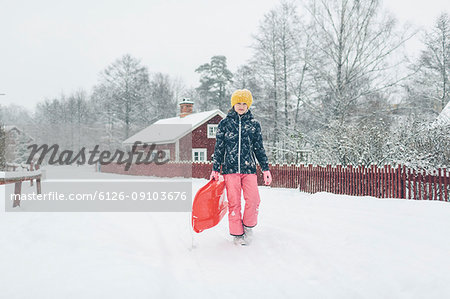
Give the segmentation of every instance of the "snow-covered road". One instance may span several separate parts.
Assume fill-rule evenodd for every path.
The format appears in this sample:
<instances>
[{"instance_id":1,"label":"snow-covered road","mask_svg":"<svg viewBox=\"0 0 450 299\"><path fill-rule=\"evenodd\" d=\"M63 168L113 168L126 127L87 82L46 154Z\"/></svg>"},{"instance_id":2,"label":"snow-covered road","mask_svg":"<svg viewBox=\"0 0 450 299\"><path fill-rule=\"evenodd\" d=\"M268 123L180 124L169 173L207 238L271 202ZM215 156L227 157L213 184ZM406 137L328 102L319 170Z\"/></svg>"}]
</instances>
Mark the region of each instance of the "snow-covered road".
<instances>
[{"instance_id":1,"label":"snow-covered road","mask_svg":"<svg viewBox=\"0 0 450 299\"><path fill-rule=\"evenodd\" d=\"M134 213L130 212L104 213L36 213L0 212L0 298L232 298L237 297L253 298L449 298L450 291L450 203L414 201L343 196L326 193L310 194L301 193L297 190L260 187L261 201L259 221L251 246L234 246L229 235L226 217L216 228L197 234L190 231L190 213ZM92 168L78 167L46 168L46 178L59 178L70 172L73 177L99 179L124 177L119 175L95 173ZM207 180L192 179L194 194ZM4 186L0 186L1 206L5 206ZM36 190L25 182L23 192ZM24 202L19 209L26 210L28 202Z\"/></svg>"}]
</instances>

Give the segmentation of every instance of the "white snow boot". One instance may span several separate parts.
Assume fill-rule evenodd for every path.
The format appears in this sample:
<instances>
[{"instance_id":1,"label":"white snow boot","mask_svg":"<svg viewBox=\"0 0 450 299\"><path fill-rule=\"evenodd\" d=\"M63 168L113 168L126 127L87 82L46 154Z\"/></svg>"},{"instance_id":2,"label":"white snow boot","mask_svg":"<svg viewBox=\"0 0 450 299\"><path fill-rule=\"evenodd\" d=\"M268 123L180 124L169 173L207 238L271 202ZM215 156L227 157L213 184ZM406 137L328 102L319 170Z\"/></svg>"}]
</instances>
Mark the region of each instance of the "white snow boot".
<instances>
[{"instance_id":1,"label":"white snow boot","mask_svg":"<svg viewBox=\"0 0 450 299\"><path fill-rule=\"evenodd\" d=\"M234 240L233 241L235 245L247 245L244 235L240 235L242 236L234 236Z\"/></svg>"},{"instance_id":2,"label":"white snow boot","mask_svg":"<svg viewBox=\"0 0 450 299\"><path fill-rule=\"evenodd\" d=\"M248 236L248 237L252 237L253 235L253 231L252 227L248 227L244 226L244 234Z\"/></svg>"},{"instance_id":3,"label":"white snow boot","mask_svg":"<svg viewBox=\"0 0 450 299\"><path fill-rule=\"evenodd\" d=\"M250 244L252 242L253 236L253 229L250 227L248 227L244 226L244 238L247 244Z\"/></svg>"}]
</instances>

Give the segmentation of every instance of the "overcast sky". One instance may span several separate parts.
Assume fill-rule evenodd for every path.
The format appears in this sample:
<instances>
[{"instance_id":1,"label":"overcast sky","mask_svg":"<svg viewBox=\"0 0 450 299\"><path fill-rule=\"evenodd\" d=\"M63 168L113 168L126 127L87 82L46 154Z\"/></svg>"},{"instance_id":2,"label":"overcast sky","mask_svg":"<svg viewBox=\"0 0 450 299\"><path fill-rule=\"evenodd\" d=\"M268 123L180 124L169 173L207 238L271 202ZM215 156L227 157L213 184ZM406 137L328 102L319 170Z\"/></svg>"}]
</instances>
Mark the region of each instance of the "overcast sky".
<instances>
[{"instance_id":1,"label":"overcast sky","mask_svg":"<svg viewBox=\"0 0 450 299\"><path fill-rule=\"evenodd\" d=\"M23 1L0 0L0 93L7 94L0 97L0 104L15 103L30 108L47 98L57 97L62 93L68 94L80 88L90 91L97 81L99 73L108 65L126 53L141 59L151 72L161 72L181 77L188 86L198 86L198 76L194 71L199 65L208 62L213 55L226 55L230 71L235 71L238 66L245 63L251 56L251 34L256 33L258 25L264 14L277 5L279 0L229 0L225 1L203 0L87 0L68 1L55 0ZM414 1L402 0L393 0L384 4L402 23L409 22L417 26L431 27L438 14L443 11L450 11L449 1L441 0Z\"/></svg>"}]
</instances>

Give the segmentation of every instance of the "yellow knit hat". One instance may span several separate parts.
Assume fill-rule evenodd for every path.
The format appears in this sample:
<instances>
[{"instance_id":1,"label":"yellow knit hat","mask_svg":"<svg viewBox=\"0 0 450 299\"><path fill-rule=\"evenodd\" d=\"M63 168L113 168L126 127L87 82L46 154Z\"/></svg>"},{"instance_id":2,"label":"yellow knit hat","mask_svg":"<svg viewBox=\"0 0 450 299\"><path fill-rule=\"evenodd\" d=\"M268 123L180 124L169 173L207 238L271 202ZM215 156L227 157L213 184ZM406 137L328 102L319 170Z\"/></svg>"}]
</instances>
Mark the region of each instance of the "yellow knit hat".
<instances>
[{"instance_id":1,"label":"yellow knit hat","mask_svg":"<svg viewBox=\"0 0 450 299\"><path fill-rule=\"evenodd\" d=\"M250 91L246 89L242 89L244 90L237 90L232 94L231 99L231 107L235 107L233 106L237 103L246 103L248 107L249 108L250 108L253 98L252 100L252 95Z\"/></svg>"}]
</instances>

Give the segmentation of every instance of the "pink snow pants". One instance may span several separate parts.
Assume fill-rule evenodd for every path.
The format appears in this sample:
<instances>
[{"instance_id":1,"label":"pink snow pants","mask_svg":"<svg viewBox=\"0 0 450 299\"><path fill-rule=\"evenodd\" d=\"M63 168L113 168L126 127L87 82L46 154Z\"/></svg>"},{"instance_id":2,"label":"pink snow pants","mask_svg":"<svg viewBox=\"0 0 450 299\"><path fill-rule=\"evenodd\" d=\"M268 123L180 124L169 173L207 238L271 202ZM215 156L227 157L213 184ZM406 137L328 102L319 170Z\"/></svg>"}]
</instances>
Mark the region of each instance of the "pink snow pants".
<instances>
[{"instance_id":1,"label":"pink snow pants","mask_svg":"<svg viewBox=\"0 0 450 299\"><path fill-rule=\"evenodd\" d=\"M223 174L226 186L228 205L229 231L231 235L241 235L244 233L243 229L243 225L249 227L254 227L257 223L258 210L260 202L260 199L257 182L257 178L256 174L244 174L235 173L231 174ZM244 214L242 219L241 215L241 191L242 190L245 201Z\"/></svg>"}]
</instances>

